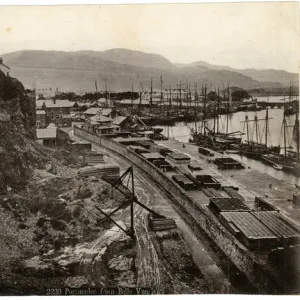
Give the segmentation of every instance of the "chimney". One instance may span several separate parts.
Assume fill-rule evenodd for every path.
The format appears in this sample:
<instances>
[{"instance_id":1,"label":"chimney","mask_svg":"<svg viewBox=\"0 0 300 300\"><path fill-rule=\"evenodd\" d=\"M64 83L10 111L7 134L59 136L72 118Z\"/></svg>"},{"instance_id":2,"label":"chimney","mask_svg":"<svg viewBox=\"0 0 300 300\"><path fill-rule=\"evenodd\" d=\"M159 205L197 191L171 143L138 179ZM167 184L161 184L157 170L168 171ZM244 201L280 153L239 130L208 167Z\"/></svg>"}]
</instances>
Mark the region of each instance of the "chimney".
<instances>
[{"instance_id":1,"label":"chimney","mask_svg":"<svg viewBox=\"0 0 300 300\"><path fill-rule=\"evenodd\" d=\"M56 99L54 97L53 102L55 105L56 103Z\"/></svg>"},{"instance_id":2,"label":"chimney","mask_svg":"<svg viewBox=\"0 0 300 300\"><path fill-rule=\"evenodd\" d=\"M3 58L0 58L0 64L3 64Z\"/></svg>"}]
</instances>

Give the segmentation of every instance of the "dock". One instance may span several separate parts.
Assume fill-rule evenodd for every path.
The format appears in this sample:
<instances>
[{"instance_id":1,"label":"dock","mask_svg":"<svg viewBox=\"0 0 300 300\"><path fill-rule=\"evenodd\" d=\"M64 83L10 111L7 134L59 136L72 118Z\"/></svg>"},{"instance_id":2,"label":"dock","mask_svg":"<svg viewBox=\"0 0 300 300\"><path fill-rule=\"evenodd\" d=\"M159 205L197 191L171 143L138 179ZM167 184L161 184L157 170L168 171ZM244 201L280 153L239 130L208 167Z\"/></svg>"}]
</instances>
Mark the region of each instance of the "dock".
<instances>
[{"instance_id":1,"label":"dock","mask_svg":"<svg viewBox=\"0 0 300 300\"><path fill-rule=\"evenodd\" d=\"M259 197L270 203L278 208L282 214L289 218L298 224L300 223L300 211L292 203L293 195L300 193L291 182L280 180L267 174L255 169L250 169L246 166L242 169L223 170L218 168L212 161L216 158L223 158L230 157L226 154L222 154L211 150L209 151L215 155L212 157L203 155L198 153L198 146L191 144L185 144L185 148L182 147L182 143L172 139L165 141L160 141L157 143L164 146L174 151L179 151L189 156L192 160L200 165L202 169L201 171L194 171L193 173L198 175L205 174L212 176L224 187L230 188L230 192L238 190L239 197L243 197L245 204L251 208L255 208L255 197ZM209 204L209 198L207 197L201 200L201 204ZM237 195L231 195L235 197Z\"/></svg>"},{"instance_id":2,"label":"dock","mask_svg":"<svg viewBox=\"0 0 300 300\"><path fill-rule=\"evenodd\" d=\"M129 147L137 145L138 140L127 140L127 146L109 138L101 138L83 130L75 127L76 134L92 140L128 159L131 163L144 172L165 192L173 207L178 211L180 216L193 230L197 234L205 234L211 244L225 255L228 260L260 291L276 291L281 294L286 286L286 274L282 277L282 269L274 269L275 265L269 259L275 251L277 256L284 255L285 251L293 251L300 248L300 229L297 215L290 214L291 201L289 197L296 193L295 188L290 184L243 165L244 169L219 169L212 159L222 158L226 161L232 162L227 154L215 153L213 157L204 158L198 152L198 147L194 145L187 145L183 148L181 143L173 140L154 142L149 147L148 143L138 145L147 149L149 153L138 153ZM161 147L168 148L170 152L165 156L161 154ZM277 201L281 200L281 208L268 202ZM162 169L160 165L168 162L168 168ZM191 161L197 168L191 168ZM255 185L259 179L259 184Z\"/></svg>"}]
</instances>

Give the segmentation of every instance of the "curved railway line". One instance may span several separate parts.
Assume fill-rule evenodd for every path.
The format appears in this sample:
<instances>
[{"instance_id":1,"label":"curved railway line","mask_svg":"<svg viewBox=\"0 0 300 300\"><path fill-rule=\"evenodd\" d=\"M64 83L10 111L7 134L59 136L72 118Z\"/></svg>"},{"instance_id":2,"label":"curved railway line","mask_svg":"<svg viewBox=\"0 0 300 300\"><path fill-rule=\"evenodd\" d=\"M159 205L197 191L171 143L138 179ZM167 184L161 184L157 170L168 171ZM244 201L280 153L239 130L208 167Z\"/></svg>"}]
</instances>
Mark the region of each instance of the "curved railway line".
<instances>
[{"instance_id":1,"label":"curved railway line","mask_svg":"<svg viewBox=\"0 0 300 300\"><path fill-rule=\"evenodd\" d=\"M174 212L177 220L181 233L185 240L188 236L190 240L185 242L187 246L200 249L198 254L195 250L191 252L198 267L203 274L209 285L209 289L211 293L254 293L255 290L246 278L246 277L239 273L231 261L227 259L225 255L215 248L210 239L205 233L195 226L192 217L183 212L181 208L173 204L172 195L156 184L142 169L135 167L134 170L135 174L136 192L139 200L150 207L154 206L155 211L155 203L158 199L166 203ZM159 260L160 259L157 255L150 236L145 219L146 212L139 206L135 206L135 216L138 216L135 226L138 255L137 259L138 265L138 284L148 286L155 287L156 291L160 293L160 272L159 267L163 267ZM132 164L129 160L102 146L90 141L94 150L99 151L112 158L124 169ZM78 140L84 140L80 138L74 137ZM172 275L167 273L170 277Z\"/></svg>"}]
</instances>

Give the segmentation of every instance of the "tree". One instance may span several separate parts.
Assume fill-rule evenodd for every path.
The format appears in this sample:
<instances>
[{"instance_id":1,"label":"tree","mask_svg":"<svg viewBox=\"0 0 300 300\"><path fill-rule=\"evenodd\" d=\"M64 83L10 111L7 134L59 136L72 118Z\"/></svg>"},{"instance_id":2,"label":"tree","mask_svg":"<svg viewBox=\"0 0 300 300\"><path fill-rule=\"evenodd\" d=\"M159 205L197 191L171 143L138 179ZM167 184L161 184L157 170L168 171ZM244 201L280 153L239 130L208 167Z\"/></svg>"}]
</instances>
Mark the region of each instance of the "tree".
<instances>
[{"instance_id":1,"label":"tree","mask_svg":"<svg viewBox=\"0 0 300 300\"><path fill-rule=\"evenodd\" d=\"M251 97L248 93L247 91L243 90L237 90L239 91L235 91L231 93L232 101L242 101L244 99L249 99Z\"/></svg>"}]
</instances>

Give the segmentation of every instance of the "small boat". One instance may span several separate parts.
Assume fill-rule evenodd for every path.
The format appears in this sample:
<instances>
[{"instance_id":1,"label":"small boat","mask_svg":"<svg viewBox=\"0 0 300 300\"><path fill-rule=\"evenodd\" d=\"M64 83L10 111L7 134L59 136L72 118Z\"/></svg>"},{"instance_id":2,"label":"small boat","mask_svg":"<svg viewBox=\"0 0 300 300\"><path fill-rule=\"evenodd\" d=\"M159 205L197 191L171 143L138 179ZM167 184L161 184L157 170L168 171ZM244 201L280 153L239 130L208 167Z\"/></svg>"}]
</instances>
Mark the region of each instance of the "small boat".
<instances>
[{"instance_id":1,"label":"small boat","mask_svg":"<svg viewBox=\"0 0 300 300\"><path fill-rule=\"evenodd\" d=\"M277 164L273 164L273 168L277 170L282 170L283 168L281 165Z\"/></svg>"}]
</instances>

